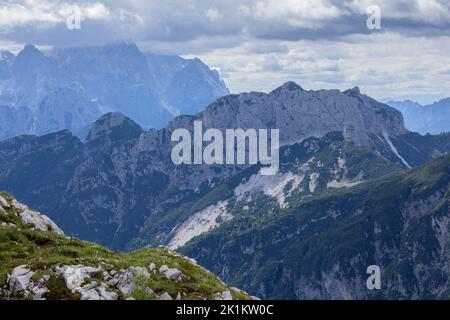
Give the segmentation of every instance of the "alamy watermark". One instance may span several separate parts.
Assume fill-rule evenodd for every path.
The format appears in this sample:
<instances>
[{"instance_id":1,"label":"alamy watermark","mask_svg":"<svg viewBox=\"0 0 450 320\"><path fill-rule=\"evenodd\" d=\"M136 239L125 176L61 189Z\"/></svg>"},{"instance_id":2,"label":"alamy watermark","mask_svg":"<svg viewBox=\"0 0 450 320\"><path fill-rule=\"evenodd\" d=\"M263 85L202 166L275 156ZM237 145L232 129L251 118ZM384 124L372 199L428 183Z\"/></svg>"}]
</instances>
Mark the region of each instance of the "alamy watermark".
<instances>
[{"instance_id":1,"label":"alamy watermark","mask_svg":"<svg viewBox=\"0 0 450 320\"><path fill-rule=\"evenodd\" d=\"M172 142L178 142L172 149L171 158L174 164L178 165L185 164L197 164L218 165L227 164L232 165L236 164L241 165L247 164L254 165L259 163L264 166L261 170L261 175L274 175L278 173L279 167L279 129L270 129L270 140L268 136L268 129L225 129L225 139L222 131L218 129L209 129L203 132L203 125L202 121L194 121L193 140L189 130L182 128L177 129L172 132L171 139ZM208 143L204 149L203 147L204 142ZM268 144L270 144L270 155L268 148Z\"/></svg>"},{"instance_id":2,"label":"alamy watermark","mask_svg":"<svg viewBox=\"0 0 450 320\"><path fill-rule=\"evenodd\" d=\"M368 29L371 30L381 30L381 10L379 6L375 5L370 5L372 6L367 7L366 12L368 16L366 23Z\"/></svg>"},{"instance_id":3,"label":"alamy watermark","mask_svg":"<svg viewBox=\"0 0 450 320\"><path fill-rule=\"evenodd\" d=\"M80 7L76 6L72 6L70 11L71 11L66 20L66 25L67 29L72 30L80 30L81 28L81 11Z\"/></svg>"},{"instance_id":4,"label":"alamy watermark","mask_svg":"<svg viewBox=\"0 0 450 320\"><path fill-rule=\"evenodd\" d=\"M366 282L366 285L369 290L380 290L381 288L381 270L379 266L375 265L371 265L367 267L367 272L370 276L368 278Z\"/></svg>"}]
</instances>

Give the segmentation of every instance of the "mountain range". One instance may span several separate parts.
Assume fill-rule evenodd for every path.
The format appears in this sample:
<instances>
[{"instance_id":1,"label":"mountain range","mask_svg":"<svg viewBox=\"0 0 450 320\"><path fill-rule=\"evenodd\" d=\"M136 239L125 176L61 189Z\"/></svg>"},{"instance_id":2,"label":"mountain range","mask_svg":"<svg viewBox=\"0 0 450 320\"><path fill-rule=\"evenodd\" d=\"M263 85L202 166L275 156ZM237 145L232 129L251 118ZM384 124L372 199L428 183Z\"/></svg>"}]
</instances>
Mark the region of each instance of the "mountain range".
<instances>
[{"instance_id":1,"label":"mountain range","mask_svg":"<svg viewBox=\"0 0 450 320\"><path fill-rule=\"evenodd\" d=\"M199 59L186 59L176 56L168 56L143 53L135 44L123 42L99 47L60 48L42 52L32 45L27 45L16 55L6 51L0 53L0 139L22 134L43 134L67 129L84 138L91 124L103 114L108 112L119 111L128 116L145 128L157 128L165 126L176 114L193 114L201 110L210 103L229 92L217 71L212 70Z\"/></svg>"},{"instance_id":2,"label":"mountain range","mask_svg":"<svg viewBox=\"0 0 450 320\"><path fill-rule=\"evenodd\" d=\"M450 131L450 98L445 98L431 104L426 105L422 105L416 102L410 100L398 101L388 101L387 104L401 111L404 117L406 126L409 130L424 134L437 134Z\"/></svg>"},{"instance_id":3,"label":"mountain range","mask_svg":"<svg viewBox=\"0 0 450 320\"><path fill-rule=\"evenodd\" d=\"M192 256L229 283L263 298L297 299L306 298L434 298L448 295L450 270L448 264L448 210L450 134L422 135L406 130L401 112L360 93L358 88L346 90L305 90L295 82L288 82L269 93L251 92L219 98L197 114L177 116L163 128L146 130L121 113L106 113L92 125L84 141L66 130L42 136L23 135L0 142L0 188L40 211L45 212L68 234L123 250L162 245ZM171 133L179 127L192 131L194 120L202 120L205 129L252 128L274 128L280 131L280 172L272 177L259 175L260 165L173 165L170 156L172 146ZM366 268L373 263L383 269L383 291L369 291L365 286Z\"/></svg>"}]
</instances>

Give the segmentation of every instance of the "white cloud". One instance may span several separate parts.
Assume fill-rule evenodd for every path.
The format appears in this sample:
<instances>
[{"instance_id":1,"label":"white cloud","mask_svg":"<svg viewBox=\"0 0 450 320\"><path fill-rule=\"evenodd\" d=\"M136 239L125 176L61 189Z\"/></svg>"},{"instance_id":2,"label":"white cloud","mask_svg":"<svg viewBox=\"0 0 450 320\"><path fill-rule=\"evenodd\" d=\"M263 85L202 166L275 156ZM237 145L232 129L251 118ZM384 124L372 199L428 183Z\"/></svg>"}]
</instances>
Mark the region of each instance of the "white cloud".
<instances>
[{"instance_id":1,"label":"white cloud","mask_svg":"<svg viewBox=\"0 0 450 320\"><path fill-rule=\"evenodd\" d=\"M437 95L448 95L450 73L442 72L450 63L448 56L450 46L450 2L446 0L224 0L112 0L76 1L82 13L82 30L71 34L65 26L65 20L75 2L51 0L3 0L0 4L0 48L15 48L22 43L33 43L40 46L62 45L66 46L99 44L122 39L136 41L144 50L167 54L198 55L226 75L226 82L234 92L256 90L269 91L286 80L295 80L306 88L345 88L360 85L365 92L379 97L412 94L419 90ZM366 7L376 4L380 7L384 33L372 32L366 28Z\"/></svg>"},{"instance_id":2,"label":"white cloud","mask_svg":"<svg viewBox=\"0 0 450 320\"><path fill-rule=\"evenodd\" d=\"M209 20L213 22L222 18L223 17L221 13L220 13L218 9L214 8L208 8L206 12L206 16L207 16Z\"/></svg>"},{"instance_id":3,"label":"white cloud","mask_svg":"<svg viewBox=\"0 0 450 320\"><path fill-rule=\"evenodd\" d=\"M450 58L446 53L450 48L450 37L430 38L418 37L406 38L396 34L383 33L350 41L311 41L305 40L293 42L286 41L279 44L287 47L289 51L268 53L253 52L248 49L258 45L258 41L254 40L242 46L230 49L223 49L200 55L201 58L214 67L225 71L227 76L226 81L233 92L250 91L269 91L288 80L294 80L306 89L336 88L343 90L358 85L363 92L378 98L391 97L416 97L420 100L423 95L438 97L448 96L448 88L450 84L450 74L442 72L443 66L450 65Z\"/></svg>"},{"instance_id":4,"label":"white cloud","mask_svg":"<svg viewBox=\"0 0 450 320\"><path fill-rule=\"evenodd\" d=\"M27 26L44 29L52 27L58 24L64 24L69 16L74 12L79 12L81 20L91 20L106 21L127 16L137 19L138 15L128 12L121 8L111 9L101 2L75 3L50 0L26 0L24 1L17 1L0 4L0 32L7 33L18 27L25 27Z\"/></svg>"},{"instance_id":5,"label":"white cloud","mask_svg":"<svg viewBox=\"0 0 450 320\"><path fill-rule=\"evenodd\" d=\"M247 9L243 11L251 15L258 20L268 21L269 20L283 21L289 25L295 27L316 28L322 25L323 23L341 16L344 13L338 8L329 2L325 0L259 0Z\"/></svg>"},{"instance_id":6,"label":"white cloud","mask_svg":"<svg viewBox=\"0 0 450 320\"><path fill-rule=\"evenodd\" d=\"M369 6L375 4L381 8L381 14L383 19L400 19L436 25L446 24L450 23L450 3L446 0L398 0L394 1L390 0L353 0L347 6L355 12L363 14Z\"/></svg>"}]
</instances>

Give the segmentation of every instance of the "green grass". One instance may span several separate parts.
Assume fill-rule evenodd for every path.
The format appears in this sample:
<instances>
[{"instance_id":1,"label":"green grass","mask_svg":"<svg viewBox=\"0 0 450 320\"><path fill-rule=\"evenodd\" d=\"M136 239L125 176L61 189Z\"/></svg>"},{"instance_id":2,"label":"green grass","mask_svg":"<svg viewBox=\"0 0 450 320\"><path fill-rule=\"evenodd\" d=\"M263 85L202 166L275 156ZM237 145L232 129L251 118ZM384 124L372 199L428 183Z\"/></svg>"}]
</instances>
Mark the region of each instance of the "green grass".
<instances>
[{"instance_id":1,"label":"green grass","mask_svg":"<svg viewBox=\"0 0 450 320\"><path fill-rule=\"evenodd\" d=\"M158 294L168 292L174 299L179 293L184 293L182 299L211 299L214 294L230 289L223 284L217 277L199 266L193 264L187 259L165 248L145 248L128 253L114 252L99 245L78 239L65 237L52 232L43 232L31 229L31 226L24 225L16 215L15 209L7 210L7 215L0 215L3 219L16 224L17 228L6 226L0 226L0 287L5 286L7 279L7 275L15 266L26 265L37 274L32 279L37 280L45 274L52 275L47 285L51 292L47 295L47 299L76 299L80 297L70 292L65 286L64 281L53 274L52 268L56 265L83 265L96 267L101 266L106 270L116 270L125 269L133 266L148 267L150 262L154 262L158 268L164 264L171 268L178 268L187 278L179 282L171 281L163 277L159 272L151 273L151 277L147 279L137 279L139 285L132 296L137 299L155 299L143 289L146 285ZM233 296L237 299L249 299L248 295L232 290ZM12 200L6 193L0 193L8 202Z\"/></svg>"}]
</instances>

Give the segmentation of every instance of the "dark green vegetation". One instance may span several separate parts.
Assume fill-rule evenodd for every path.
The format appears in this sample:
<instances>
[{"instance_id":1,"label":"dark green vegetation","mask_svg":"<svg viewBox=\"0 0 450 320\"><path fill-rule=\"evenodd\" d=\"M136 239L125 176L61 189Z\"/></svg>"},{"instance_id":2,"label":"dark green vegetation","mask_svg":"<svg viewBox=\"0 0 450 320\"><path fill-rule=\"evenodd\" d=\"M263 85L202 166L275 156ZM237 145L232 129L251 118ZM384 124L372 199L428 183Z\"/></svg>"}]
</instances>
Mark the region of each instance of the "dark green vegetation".
<instances>
[{"instance_id":1,"label":"dark green vegetation","mask_svg":"<svg viewBox=\"0 0 450 320\"><path fill-rule=\"evenodd\" d=\"M352 188L326 191L308 198L300 197L290 200L290 208L273 212L263 210L240 215L216 229L191 241L180 251L196 258L202 264L231 283L266 298L298 299L307 298L407 298L447 298L450 285L450 230L450 156L444 156L406 174L399 171L378 177ZM370 292L366 287L366 267L374 264L380 266L382 271L382 290Z\"/></svg>"}]
</instances>

